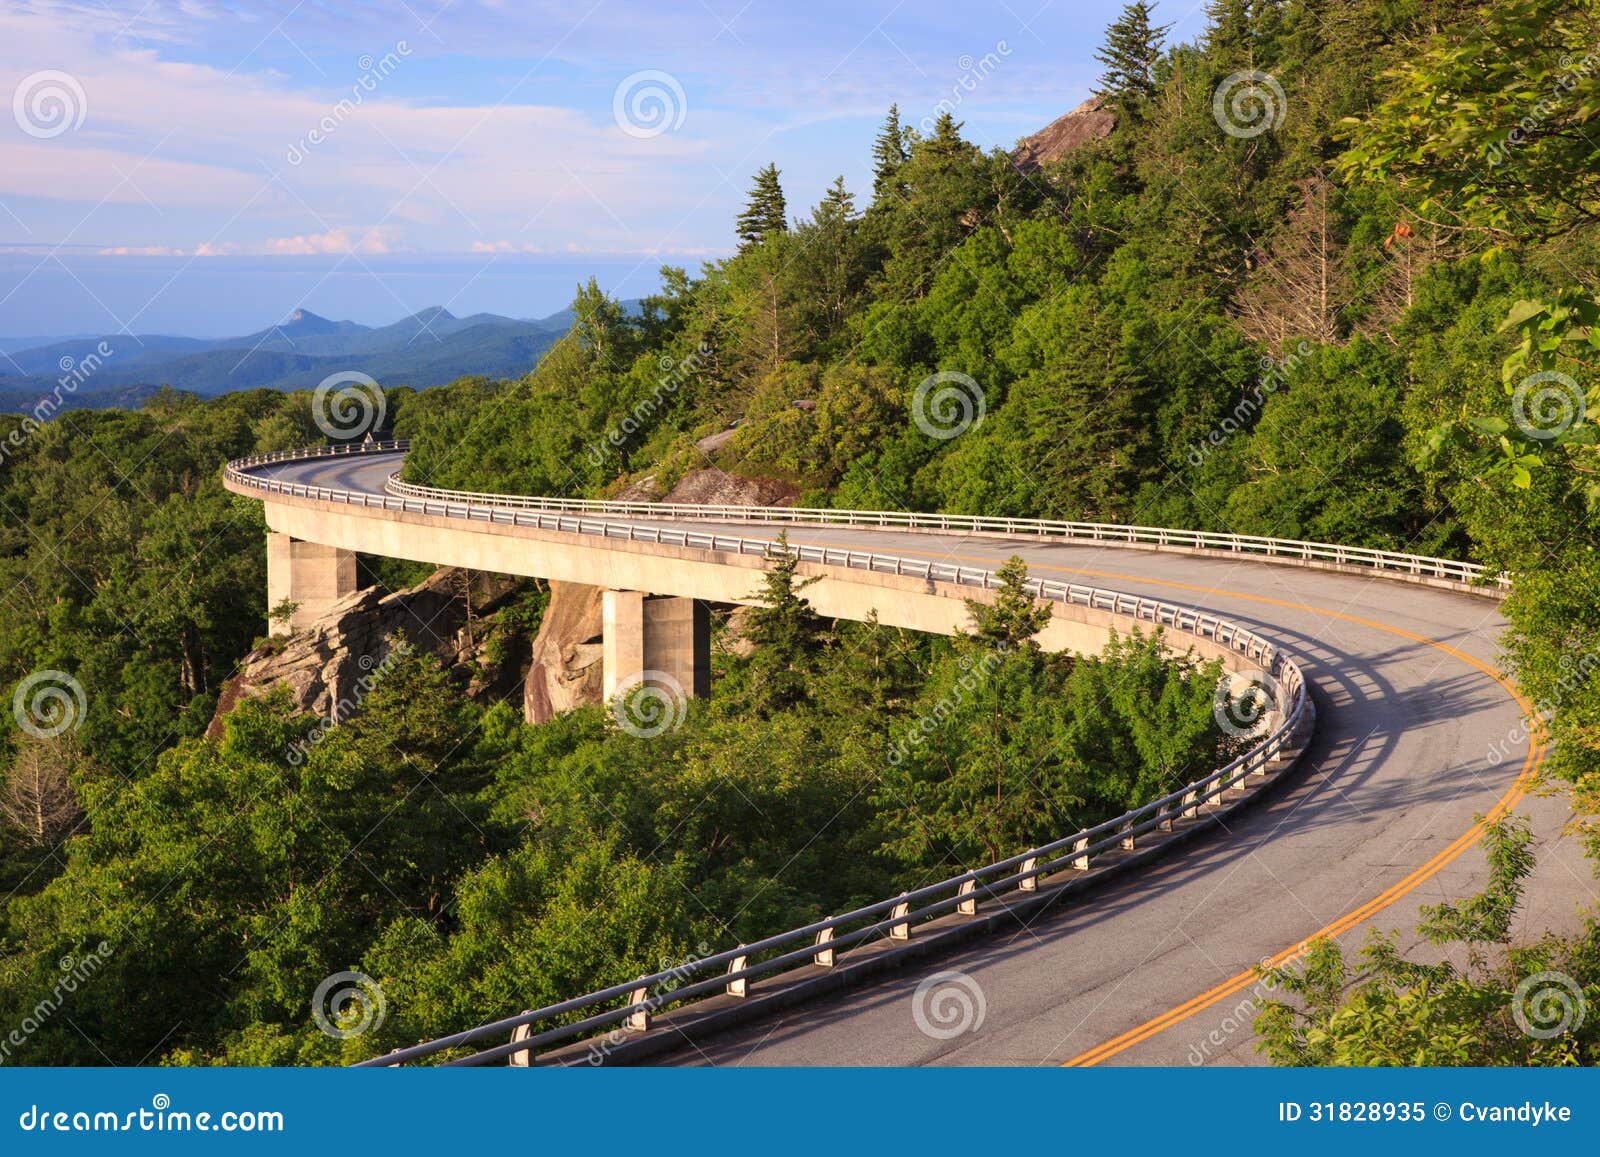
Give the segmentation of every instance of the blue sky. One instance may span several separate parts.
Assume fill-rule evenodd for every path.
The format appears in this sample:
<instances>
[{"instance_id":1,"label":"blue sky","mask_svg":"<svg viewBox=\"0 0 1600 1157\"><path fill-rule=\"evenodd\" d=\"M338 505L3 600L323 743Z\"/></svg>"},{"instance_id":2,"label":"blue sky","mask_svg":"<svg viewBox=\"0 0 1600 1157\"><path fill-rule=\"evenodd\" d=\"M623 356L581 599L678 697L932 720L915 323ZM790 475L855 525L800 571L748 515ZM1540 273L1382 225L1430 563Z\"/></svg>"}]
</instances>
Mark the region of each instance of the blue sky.
<instances>
[{"instance_id":1,"label":"blue sky","mask_svg":"<svg viewBox=\"0 0 1600 1157\"><path fill-rule=\"evenodd\" d=\"M229 3L206 0L20 0L0 11L0 89L12 94L12 116L0 119L0 335L114 331L226 334L256 328L298 308L377 324L430 305L530 316L557 310L588 271L623 295L649 290L661 263L694 265L729 252L732 220L755 168L776 161L795 213L814 202L837 173L858 191L869 184L869 144L891 100L914 125L954 96L969 139L1005 148L1085 98L1098 72L1091 55L1120 3L1018 0L975 3L698 0L651 4L617 0L389 0L357 5L313 0ZM1200 32L1200 3L1168 1L1157 12L1184 39Z\"/></svg>"}]
</instances>

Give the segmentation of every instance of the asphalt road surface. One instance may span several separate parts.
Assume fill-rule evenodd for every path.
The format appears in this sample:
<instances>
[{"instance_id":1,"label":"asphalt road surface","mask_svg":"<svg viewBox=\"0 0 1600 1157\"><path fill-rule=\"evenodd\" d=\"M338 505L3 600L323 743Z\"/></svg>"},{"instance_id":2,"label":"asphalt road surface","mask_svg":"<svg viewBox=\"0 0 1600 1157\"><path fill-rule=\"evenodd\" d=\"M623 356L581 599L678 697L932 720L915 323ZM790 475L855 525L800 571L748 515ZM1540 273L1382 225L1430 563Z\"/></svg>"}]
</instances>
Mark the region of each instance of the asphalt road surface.
<instances>
[{"instance_id":1,"label":"asphalt road surface","mask_svg":"<svg viewBox=\"0 0 1600 1157\"><path fill-rule=\"evenodd\" d=\"M789 539L992 568L1015 552L1035 575L1142 594L1227 615L1294 652L1312 683L1320 718L1317 737L1298 776L1262 806L1154 868L1114 884L1094 898L874 985L688 1046L673 1060L727 1065L908 1064L1240 1064L1257 1062L1248 1002L1261 988L1246 975L1253 965L1332 925L1346 947L1359 947L1371 928L1410 931L1421 904L1462 898L1481 887L1487 875L1481 853L1464 837L1479 816L1510 797L1541 839L1540 865L1520 919L1523 932L1573 928L1578 909L1600 898L1589 862L1563 828L1570 812L1560 795L1521 794L1521 776L1532 763L1520 704L1496 671L1503 620L1494 601L1376 577L1336 574L1245 559L1212 559L1120 548L836 526L788 527ZM927 1035L913 1014L914 993L926 976L957 969L983 1008L982 1022L946 1040ZM398 454L274 465L278 479L380 493ZM759 537L778 533L772 524L652 522Z\"/></svg>"}]
</instances>

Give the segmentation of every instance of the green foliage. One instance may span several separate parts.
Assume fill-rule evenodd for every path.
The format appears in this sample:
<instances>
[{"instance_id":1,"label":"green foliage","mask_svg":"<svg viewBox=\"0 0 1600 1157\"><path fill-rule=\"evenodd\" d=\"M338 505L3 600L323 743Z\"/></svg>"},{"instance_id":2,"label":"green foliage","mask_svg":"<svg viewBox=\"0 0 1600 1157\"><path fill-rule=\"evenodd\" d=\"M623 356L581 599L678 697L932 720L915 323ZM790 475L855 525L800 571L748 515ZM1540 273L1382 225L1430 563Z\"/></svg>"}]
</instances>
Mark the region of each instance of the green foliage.
<instances>
[{"instance_id":1,"label":"green foliage","mask_svg":"<svg viewBox=\"0 0 1600 1157\"><path fill-rule=\"evenodd\" d=\"M1136 0L1124 6L1122 13L1107 29L1104 45L1095 53L1095 59L1106 68L1096 89L1096 94L1116 105L1124 114L1136 113L1142 103L1153 98L1159 92L1154 72L1161 55L1162 40L1170 26L1156 26L1152 20L1154 5L1143 0Z\"/></svg>"},{"instance_id":2,"label":"green foliage","mask_svg":"<svg viewBox=\"0 0 1600 1157\"><path fill-rule=\"evenodd\" d=\"M769 234L787 231L788 223L786 202L780 183L780 174L775 164L769 163L756 173L746 207L738 217L736 231L742 247L758 246Z\"/></svg>"},{"instance_id":3,"label":"green foliage","mask_svg":"<svg viewBox=\"0 0 1600 1157\"><path fill-rule=\"evenodd\" d=\"M1466 949L1465 968L1448 961L1418 965L1401 954L1396 937L1371 934L1356 969L1332 940L1318 940L1308 945L1299 963L1262 971L1265 985L1277 995L1263 1003L1257 1018L1258 1048L1276 1063L1291 1065L1593 1065L1600 1056L1600 1036L1591 1017L1569 1015L1600 994L1600 928L1591 922L1584 936L1565 943L1550 938L1525 948L1511 945L1510 918L1519 904L1534 862L1526 822L1505 817L1487 826L1483 842L1491 877L1484 891L1461 903L1425 907L1419 932L1429 943ZM1359 971L1362 983L1351 989Z\"/></svg>"}]
</instances>

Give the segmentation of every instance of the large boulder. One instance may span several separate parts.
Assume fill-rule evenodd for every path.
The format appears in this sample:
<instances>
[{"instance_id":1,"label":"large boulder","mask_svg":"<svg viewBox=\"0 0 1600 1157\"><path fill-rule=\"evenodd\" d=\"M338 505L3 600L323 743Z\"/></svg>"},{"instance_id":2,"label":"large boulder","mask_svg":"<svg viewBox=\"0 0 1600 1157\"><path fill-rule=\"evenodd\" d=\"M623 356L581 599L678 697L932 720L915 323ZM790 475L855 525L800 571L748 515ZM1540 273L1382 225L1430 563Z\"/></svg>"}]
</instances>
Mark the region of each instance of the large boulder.
<instances>
[{"instance_id":1,"label":"large boulder","mask_svg":"<svg viewBox=\"0 0 1600 1157\"><path fill-rule=\"evenodd\" d=\"M1013 164L1022 172L1035 172L1083 145L1109 136L1115 130L1116 116L1099 97L1091 97L1036 133L1022 139L1012 153Z\"/></svg>"},{"instance_id":2,"label":"large boulder","mask_svg":"<svg viewBox=\"0 0 1600 1157\"><path fill-rule=\"evenodd\" d=\"M549 601L532 647L532 657L524 683L523 704L525 720L538 724L578 707L600 703L602 696L603 588L575 583L551 582Z\"/></svg>"},{"instance_id":3,"label":"large boulder","mask_svg":"<svg viewBox=\"0 0 1600 1157\"><path fill-rule=\"evenodd\" d=\"M337 705L352 698L362 678L381 665L397 635L402 635L412 647L435 655L471 695L486 699L514 693L521 670L498 671L483 652L487 633L481 618L493 612L522 583L518 578L444 567L416 586L388 594L375 587L354 592L337 602L324 617L290 635L271 639L244 657L236 674L223 686L207 735L220 736L224 717L242 699L285 685L296 708L327 718Z\"/></svg>"}]
</instances>

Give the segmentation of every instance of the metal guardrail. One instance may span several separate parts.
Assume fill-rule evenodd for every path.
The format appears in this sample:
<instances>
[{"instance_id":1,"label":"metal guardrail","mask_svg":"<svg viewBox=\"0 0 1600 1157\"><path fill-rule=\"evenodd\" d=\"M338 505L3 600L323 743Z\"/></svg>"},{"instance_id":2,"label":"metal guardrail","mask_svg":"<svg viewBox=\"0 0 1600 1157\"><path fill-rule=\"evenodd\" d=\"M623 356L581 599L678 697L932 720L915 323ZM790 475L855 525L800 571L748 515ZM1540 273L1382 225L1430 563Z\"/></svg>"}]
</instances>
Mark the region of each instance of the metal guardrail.
<instances>
[{"instance_id":1,"label":"metal guardrail","mask_svg":"<svg viewBox=\"0 0 1600 1157\"><path fill-rule=\"evenodd\" d=\"M1139 837L1157 829L1168 830L1256 774L1292 745L1311 708L1301 668L1276 646L1241 625L1201 611L1115 591L1047 580L1029 580L1029 589L1040 599L1092 607L1209 639L1249 658L1265 672L1279 725L1246 754L1184 787L1114 818L992 864L868 906L559 1003L498 1020L361 1063L365 1067L397 1065L512 1034L512 1039L445 1062L451 1065L477 1065L515 1056L523 1063L537 1051L621 1024L644 1029L658 1009L716 993L747 993L754 979L803 963L831 966L836 953L878 937L908 941L917 925L949 913L976 916L980 902L999 900L1008 892L1035 892L1042 878L1064 870L1087 870L1095 857L1112 849L1130 850ZM251 472L260 465L314 457L405 449L402 442L262 455L228 463L226 477L243 488L325 501L516 525L772 557L771 541L625 524L461 500L374 494L278 481ZM912 576L964 586L997 587L1000 582L991 571L834 548L790 545L790 552L803 561ZM534 1026L582 1013L578 1019L533 1032ZM663 508L652 504L638 511L660 517Z\"/></svg>"},{"instance_id":2,"label":"metal guardrail","mask_svg":"<svg viewBox=\"0 0 1600 1157\"><path fill-rule=\"evenodd\" d=\"M1028 535L1082 542L1188 548L1255 556L1268 560L1310 562L1368 568L1376 572L1437 578L1504 592L1511 586L1508 575L1492 575L1481 565L1426 556L1300 540L1154 527L1053 520L819 508L706 505L524 497L441 489L403 482L396 472L386 484L386 493L398 496L508 508L607 514L614 516L821 525L869 526L885 528Z\"/></svg>"}]
</instances>

